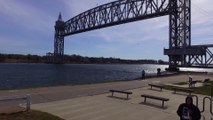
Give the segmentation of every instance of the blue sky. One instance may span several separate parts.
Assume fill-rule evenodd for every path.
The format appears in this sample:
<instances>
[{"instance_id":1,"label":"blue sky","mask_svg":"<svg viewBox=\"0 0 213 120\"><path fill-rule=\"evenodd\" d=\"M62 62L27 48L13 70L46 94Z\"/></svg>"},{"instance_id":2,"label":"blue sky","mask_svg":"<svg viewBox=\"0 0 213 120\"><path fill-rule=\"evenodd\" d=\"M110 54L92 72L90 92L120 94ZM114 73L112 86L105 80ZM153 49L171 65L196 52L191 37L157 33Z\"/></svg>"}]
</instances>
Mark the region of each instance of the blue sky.
<instances>
[{"instance_id":1,"label":"blue sky","mask_svg":"<svg viewBox=\"0 0 213 120\"><path fill-rule=\"evenodd\" d=\"M65 21L87 10L102 4L110 2L115 0L0 0L0 53L30 54L44 55L48 52L53 52L54 29L55 21L57 20L59 12L61 12L63 20ZM168 60L167 56L163 55L163 48L168 48L169 30L168 15L163 17L134 22L117 26L87 32L65 37L65 54L75 54L92 57L113 57L127 59L159 59ZM213 36L213 6L213 0L192 0L192 44L212 44Z\"/></svg>"}]
</instances>

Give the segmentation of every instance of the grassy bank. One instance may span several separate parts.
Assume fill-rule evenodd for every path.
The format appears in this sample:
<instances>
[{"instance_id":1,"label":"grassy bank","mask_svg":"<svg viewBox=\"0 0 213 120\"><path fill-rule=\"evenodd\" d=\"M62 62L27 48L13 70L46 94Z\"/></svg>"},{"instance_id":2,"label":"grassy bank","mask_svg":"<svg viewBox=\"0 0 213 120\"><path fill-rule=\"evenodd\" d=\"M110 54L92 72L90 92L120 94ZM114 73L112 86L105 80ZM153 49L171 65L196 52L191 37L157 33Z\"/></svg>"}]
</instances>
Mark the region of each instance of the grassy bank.
<instances>
[{"instance_id":1,"label":"grassy bank","mask_svg":"<svg viewBox=\"0 0 213 120\"><path fill-rule=\"evenodd\" d=\"M38 111L32 110L31 110L27 112L22 112L7 114L0 114L0 120L65 120L63 119L58 117L50 114L48 113Z\"/></svg>"}]
</instances>

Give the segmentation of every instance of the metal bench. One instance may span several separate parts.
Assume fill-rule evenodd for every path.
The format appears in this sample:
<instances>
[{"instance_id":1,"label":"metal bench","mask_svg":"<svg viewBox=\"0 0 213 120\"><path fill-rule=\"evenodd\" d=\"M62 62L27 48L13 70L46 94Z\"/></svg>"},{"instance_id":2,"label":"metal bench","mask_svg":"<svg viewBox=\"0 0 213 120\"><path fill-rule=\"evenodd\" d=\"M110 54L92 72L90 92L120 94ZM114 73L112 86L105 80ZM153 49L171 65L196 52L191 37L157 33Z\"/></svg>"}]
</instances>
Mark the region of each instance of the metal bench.
<instances>
[{"instance_id":1,"label":"metal bench","mask_svg":"<svg viewBox=\"0 0 213 120\"><path fill-rule=\"evenodd\" d=\"M153 87L160 88L161 92L163 88L163 85L157 84L149 84L147 85L151 86L151 90L152 88Z\"/></svg>"},{"instance_id":2,"label":"metal bench","mask_svg":"<svg viewBox=\"0 0 213 120\"><path fill-rule=\"evenodd\" d=\"M189 87L195 87L195 84L199 81L194 80L196 81L192 81L189 83Z\"/></svg>"},{"instance_id":3,"label":"metal bench","mask_svg":"<svg viewBox=\"0 0 213 120\"><path fill-rule=\"evenodd\" d=\"M207 78L206 80L205 78L203 82L209 82L210 80L210 78Z\"/></svg>"},{"instance_id":4,"label":"metal bench","mask_svg":"<svg viewBox=\"0 0 213 120\"><path fill-rule=\"evenodd\" d=\"M190 96L193 91L194 93L194 90L193 89L183 88L173 87L172 89L174 90L174 94L178 91L186 92L189 93Z\"/></svg>"},{"instance_id":5,"label":"metal bench","mask_svg":"<svg viewBox=\"0 0 213 120\"><path fill-rule=\"evenodd\" d=\"M112 93L112 97L113 96L115 92L125 94L127 95L127 98L125 99L129 99L129 95L133 93L131 92L118 90L108 90Z\"/></svg>"},{"instance_id":6,"label":"metal bench","mask_svg":"<svg viewBox=\"0 0 213 120\"><path fill-rule=\"evenodd\" d=\"M207 86L210 80L208 77L206 80L205 78L203 82L202 82L204 86Z\"/></svg>"},{"instance_id":7,"label":"metal bench","mask_svg":"<svg viewBox=\"0 0 213 120\"><path fill-rule=\"evenodd\" d=\"M144 103L146 103L146 98L148 98L162 101L162 108L164 108L164 103L165 101L169 101L169 98L167 98L156 96L144 94L140 96L143 97L144 97Z\"/></svg>"}]
</instances>

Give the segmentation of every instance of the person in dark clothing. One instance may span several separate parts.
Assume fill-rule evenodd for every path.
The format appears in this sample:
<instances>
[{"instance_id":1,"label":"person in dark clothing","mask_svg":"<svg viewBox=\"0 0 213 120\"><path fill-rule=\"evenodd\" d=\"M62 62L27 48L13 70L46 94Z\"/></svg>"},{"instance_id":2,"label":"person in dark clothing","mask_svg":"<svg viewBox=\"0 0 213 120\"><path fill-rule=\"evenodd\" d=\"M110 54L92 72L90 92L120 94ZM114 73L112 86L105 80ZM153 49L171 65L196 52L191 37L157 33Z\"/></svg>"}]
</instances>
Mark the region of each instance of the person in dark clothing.
<instances>
[{"instance_id":1,"label":"person in dark clothing","mask_svg":"<svg viewBox=\"0 0 213 120\"><path fill-rule=\"evenodd\" d=\"M193 87L192 86L192 82L193 80L191 74L191 73L189 73L189 82L188 80L189 84L189 88Z\"/></svg>"},{"instance_id":2,"label":"person in dark clothing","mask_svg":"<svg viewBox=\"0 0 213 120\"><path fill-rule=\"evenodd\" d=\"M180 118L180 120L200 120L201 118L201 116L199 108L197 107L193 104L193 100L191 96L187 96L184 104L183 102L178 108L177 113Z\"/></svg>"},{"instance_id":3,"label":"person in dark clothing","mask_svg":"<svg viewBox=\"0 0 213 120\"><path fill-rule=\"evenodd\" d=\"M142 70L142 79L145 79L145 72L146 71Z\"/></svg>"}]
</instances>

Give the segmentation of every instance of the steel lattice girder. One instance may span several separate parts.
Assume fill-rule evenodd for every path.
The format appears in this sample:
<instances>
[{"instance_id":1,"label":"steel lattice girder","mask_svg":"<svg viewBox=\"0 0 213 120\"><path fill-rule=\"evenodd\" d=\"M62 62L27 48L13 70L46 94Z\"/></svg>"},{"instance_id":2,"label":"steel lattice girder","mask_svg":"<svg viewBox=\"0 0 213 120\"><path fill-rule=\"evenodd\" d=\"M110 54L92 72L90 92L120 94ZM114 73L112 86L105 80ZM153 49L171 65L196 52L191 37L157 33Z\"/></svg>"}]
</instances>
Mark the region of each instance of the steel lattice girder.
<instances>
[{"instance_id":1,"label":"steel lattice girder","mask_svg":"<svg viewBox=\"0 0 213 120\"><path fill-rule=\"evenodd\" d=\"M189 63L186 58L187 53L186 48L190 46L191 46L191 1L189 0L171 0L170 7L170 26L169 45L169 49L165 50L164 53L165 54L169 56L169 61L170 65L172 65L176 66L180 63L182 65L187 64ZM175 51L177 52L174 52ZM167 54L168 53L170 54Z\"/></svg>"},{"instance_id":2,"label":"steel lattice girder","mask_svg":"<svg viewBox=\"0 0 213 120\"><path fill-rule=\"evenodd\" d=\"M210 44L206 45L195 45L184 48L186 49L184 51L182 48L166 49L165 48L164 53L170 56L170 55L174 55L175 53L175 56L173 56L172 60L177 60L181 61L181 56L184 55L187 62L185 63L187 64L181 65L176 65L179 66L183 66L181 67L187 66L191 66L208 67L213 67L213 51L212 53L213 44Z\"/></svg>"},{"instance_id":3,"label":"steel lattice girder","mask_svg":"<svg viewBox=\"0 0 213 120\"><path fill-rule=\"evenodd\" d=\"M110 26L117 25L134 21L141 20L170 14L169 13L169 0L121 0L117 1L102 5L89 10L78 15L65 22L65 31L64 36L70 35L78 33L101 28Z\"/></svg>"},{"instance_id":4,"label":"steel lattice girder","mask_svg":"<svg viewBox=\"0 0 213 120\"><path fill-rule=\"evenodd\" d=\"M204 67L213 67L213 52L211 51L213 47L213 45L211 44L207 45L197 45L194 47L199 47L203 49L204 51L205 49L205 54L189 55L191 54L187 55L187 56L192 66L193 65Z\"/></svg>"},{"instance_id":5,"label":"steel lattice girder","mask_svg":"<svg viewBox=\"0 0 213 120\"><path fill-rule=\"evenodd\" d=\"M170 41L169 48L177 48L186 47L191 45L191 9L191 4L190 0L171 0L170 7Z\"/></svg>"}]
</instances>

